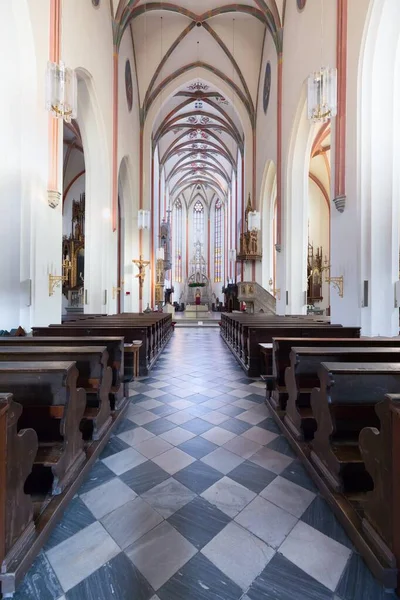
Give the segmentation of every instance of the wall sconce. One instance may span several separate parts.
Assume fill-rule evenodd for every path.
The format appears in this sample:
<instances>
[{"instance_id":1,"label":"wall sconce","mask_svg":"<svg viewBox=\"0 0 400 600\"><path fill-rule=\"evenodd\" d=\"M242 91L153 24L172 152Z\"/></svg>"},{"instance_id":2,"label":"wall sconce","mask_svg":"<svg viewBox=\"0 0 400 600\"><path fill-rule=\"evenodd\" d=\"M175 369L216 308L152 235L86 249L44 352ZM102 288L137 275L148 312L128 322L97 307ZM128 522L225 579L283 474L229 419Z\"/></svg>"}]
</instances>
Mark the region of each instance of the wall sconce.
<instances>
[{"instance_id":1,"label":"wall sconce","mask_svg":"<svg viewBox=\"0 0 400 600\"><path fill-rule=\"evenodd\" d=\"M161 247L156 250L156 259L164 261L165 257L165 254L164 247Z\"/></svg>"},{"instance_id":2,"label":"wall sconce","mask_svg":"<svg viewBox=\"0 0 400 600\"><path fill-rule=\"evenodd\" d=\"M68 273L72 268L72 264L68 256L62 261L62 269L63 275L58 276L56 275L49 274L49 296L54 295L54 291L57 286L62 282L67 281L68 277Z\"/></svg>"},{"instance_id":3,"label":"wall sconce","mask_svg":"<svg viewBox=\"0 0 400 600\"><path fill-rule=\"evenodd\" d=\"M343 298L344 294L344 278L343 276L333 277L330 276L330 272L331 266L327 263L327 259L325 259L325 265L323 269L322 270L329 272L329 276L327 273L325 276L325 282L334 285L334 286L338 292L340 298Z\"/></svg>"},{"instance_id":4,"label":"wall sconce","mask_svg":"<svg viewBox=\"0 0 400 600\"><path fill-rule=\"evenodd\" d=\"M269 281L270 292L272 295L276 297L280 300L280 292L281 292L280 288L273 288L273 281L271 277Z\"/></svg>"},{"instance_id":5,"label":"wall sconce","mask_svg":"<svg viewBox=\"0 0 400 600\"><path fill-rule=\"evenodd\" d=\"M121 287L113 287L112 290L112 297L114 301L115 299L117 294L121 293L123 288L122 287L124 284L124 280L121 280Z\"/></svg>"},{"instance_id":6,"label":"wall sconce","mask_svg":"<svg viewBox=\"0 0 400 600\"><path fill-rule=\"evenodd\" d=\"M150 227L150 211L144 210L139 210L138 213L138 229L141 230L148 230Z\"/></svg>"}]
</instances>

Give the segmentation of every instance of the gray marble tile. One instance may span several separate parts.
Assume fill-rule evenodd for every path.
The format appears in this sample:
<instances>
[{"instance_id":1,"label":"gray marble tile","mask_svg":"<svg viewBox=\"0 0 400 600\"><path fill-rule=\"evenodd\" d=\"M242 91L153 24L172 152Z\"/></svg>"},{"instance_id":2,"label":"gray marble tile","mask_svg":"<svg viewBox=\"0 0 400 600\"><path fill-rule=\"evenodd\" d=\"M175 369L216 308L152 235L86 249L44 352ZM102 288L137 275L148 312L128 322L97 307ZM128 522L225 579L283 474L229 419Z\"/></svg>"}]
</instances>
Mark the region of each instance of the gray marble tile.
<instances>
[{"instance_id":1,"label":"gray marble tile","mask_svg":"<svg viewBox=\"0 0 400 600\"><path fill-rule=\"evenodd\" d=\"M204 463L219 471L225 475L234 469L244 461L243 458L229 451L222 447L217 447L217 449L205 456L201 459Z\"/></svg>"},{"instance_id":2,"label":"gray marble tile","mask_svg":"<svg viewBox=\"0 0 400 600\"><path fill-rule=\"evenodd\" d=\"M296 458L296 454L288 442L283 435L277 437L272 441L268 444L268 448L272 449L291 458Z\"/></svg>"},{"instance_id":3,"label":"gray marble tile","mask_svg":"<svg viewBox=\"0 0 400 600\"><path fill-rule=\"evenodd\" d=\"M232 433L232 432L217 426L201 434L201 437L219 446L221 446L236 437L236 434Z\"/></svg>"},{"instance_id":4,"label":"gray marble tile","mask_svg":"<svg viewBox=\"0 0 400 600\"><path fill-rule=\"evenodd\" d=\"M192 501L171 516L168 520L177 530L197 548L200 549L204 546L228 524L232 520L228 516L204 499L200 497L195 497Z\"/></svg>"},{"instance_id":5,"label":"gray marble tile","mask_svg":"<svg viewBox=\"0 0 400 600\"><path fill-rule=\"evenodd\" d=\"M146 429L155 435L159 435L173 429L177 425L166 418L161 418L158 420L144 425L145 430Z\"/></svg>"},{"instance_id":6,"label":"gray marble tile","mask_svg":"<svg viewBox=\"0 0 400 600\"><path fill-rule=\"evenodd\" d=\"M309 476L307 472L299 460L294 460L281 474L281 476L315 493L319 492L317 488Z\"/></svg>"},{"instance_id":7,"label":"gray marble tile","mask_svg":"<svg viewBox=\"0 0 400 600\"><path fill-rule=\"evenodd\" d=\"M123 433L119 434L118 438L119 438L129 446L134 447L147 440L153 437L155 435L142 427L136 427L136 428Z\"/></svg>"},{"instance_id":8,"label":"gray marble tile","mask_svg":"<svg viewBox=\"0 0 400 600\"><path fill-rule=\"evenodd\" d=\"M194 419L193 415L189 414L184 411L180 412L177 412L173 414L166 416L165 418L171 422L177 425L183 425L183 424L193 420ZM197 432L192 432L195 433Z\"/></svg>"},{"instance_id":9,"label":"gray marble tile","mask_svg":"<svg viewBox=\"0 0 400 600\"><path fill-rule=\"evenodd\" d=\"M249 460L270 471L278 475L282 473L293 461L293 459L285 455L275 451L267 447L263 447L257 452L251 456Z\"/></svg>"},{"instance_id":10,"label":"gray marble tile","mask_svg":"<svg viewBox=\"0 0 400 600\"><path fill-rule=\"evenodd\" d=\"M244 461L229 473L229 477L255 493L259 493L276 478L275 474L249 461Z\"/></svg>"},{"instance_id":11,"label":"gray marble tile","mask_svg":"<svg viewBox=\"0 0 400 600\"><path fill-rule=\"evenodd\" d=\"M333 592L335 591L341 577L351 554L351 550L342 545L321 533L303 522L299 521L289 534L281 546L279 552L293 563ZM307 547L307 552L303 551Z\"/></svg>"},{"instance_id":12,"label":"gray marble tile","mask_svg":"<svg viewBox=\"0 0 400 600\"><path fill-rule=\"evenodd\" d=\"M101 521L104 527L116 542L122 550L128 547L145 534L163 521L162 516L157 512L146 502L140 498L136 499L115 510L104 517Z\"/></svg>"},{"instance_id":13,"label":"gray marble tile","mask_svg":"<svg viewBox=\"0 0 400 600\"><path fill-rule=\"evenodd\" d=\"M201 392L190 397L190 401L193 403L200 405L210 399L208 397L201 394Z\"/></svg>"},{"instance_id":14,"label":"gray marble tile","mask_svg":"<svg viewBox=\"0 0 400 600\"><path fill-rule=\"evenodd\" d=\"M254 579L258 576L275 554L275 551L258 538L232 521L215 537L202 549L202 553L227 576L245 591L250 586Z\"/></svg>"},{"instance_id":15,"label":"gray marble tile","mask_svg":"<svg viewBox=\"0 0 400 600\"><path fill-rule=\"evenodd\" d=\"M396 600L397 596L395 594L387 593L383 587L374 577L359 554L354 553L347 565L336 591L339 596L344 600Z\"/></svg>"},{"instance_id":16,"label":"gray marble tile","mask_svg":"<svg viewBox=\"0 0 400 600\"><path fill-rule=\"evenodd\" d=\"M243 437L257 443L261 445L267 445L279 435L272 432L257 426L253 426L242 434Z\"/></svg>"},{"instance_id":17,"label":"gray marble tile","mask_svg":"<svg viewBox=\"0 0 400 600\"><path fill-rule=\"evenodd\" d=\"M316 497L314 493L282 477L278 476L263 490L259 495L268 500L274 504L285 510L299 519Z\"/></svg>"},{"instance_id":18,"label":"gray marble tile","mask_svg":"<svg viewBox=\"0 0 400 600\"><path fill-rule=\"evenodd\" d=\"M221 423L221 427L238 435L242 434L248 430L252 427L251 425L243 421L240 421L236 418L229 418L225 422Z\"/></svg>"},{"instance_id":19,"label":"gray marble tile","mask_svg":"<svg viewBox=\"0 0 400 600\"><path fill-rule=\"evenodd\" d=\"M177 446L195 437L193 433L180 427L176 427L171 430L160 435L160 437L168 442L174 446Z\"/></svg>"},{"instance_id":20,"label":"gray marble tile","mask_svg":"<svg viewBox=\"0 0 400 600\"><path fill-rule=\"evenodd\" d=\"M193 416L194 417L200 417L200 418L209 413L212 412L212 409L206 407L201 404L197 404L187 409L187 412Z\"/></svg>"},{"instance_id":21,"label":"gray marble tile","mask_svg":"<svg viewBox=\"0 0 400 600\"><path fill-rule=\"evenodd\" d=\"M297 521L297 518L264 499L258 496L235 518L236 522L261 539L271 547L276 549L281 545L285 538L295 525Z\"/></svg>"},{"instance_id":22,"label":"gray marble tile","mask_svg":"<svg viewBox=\"0 0 400 600\"><path fill-rule=\"evenodd\" d=\"M241 511L255 498L256 494L228 477L223 477L222 479L214 484L201 494L207 501L214 505L220 510L232 518L236 516Z\"/></svg>"},{"instance_id":23,"label":"gray marble tile","mask_svg":"<svg viewBox=\"0 0 400 600\"><path fill-rule=\"evenodd\" d=\"M109 441L100 455L100 460L104 459L123 450L128 448L130 446L126 442L119 438L120 437L112 436Z\"/></svg>"},{"instance_id":24,"label":"gray marble tile","mask_svg":"<svg viewBox=\"0 0 400 600\"><path fill-rule=\"evenodd\" d=\"M148 397L145 399L141 400L137 403L139 406L144 408L145 410L149 410L154 409L158 407L162 407L163 406L162 402L159 401L154 399L156 396L154 398L150 397ZM161 394L163 393L155 390L150 391L152 392L145 392L146 397L150 393L155 393L159 395L163 395Z\"/></svg>"},{"instance_id":25,"label":"gray marble tile","mask_svg":"<svg viewBox=\"0 0 400 600\"><path fill-rule=\"evenodd\" d=\"M213 428L213 425L199 418L194 418L196 419L191 419L191 420L182 424L182 427L196 434L197 435L199 435Z\"/></svg>"},{"instance_id":26,"label":"gray marble tile","mask_svg":"<svg viewBox=\"0 0 400 600\"><path fill-rule=\"evenodd\" d=\"M353 546L345 531L324 499L319 496L313 497L315 498L301 517L301 520L322 533L353 550Z\"/></svg>"},{"instance_id":27,"label":"gray marble tile","mask_svg":"<svg viewBox=\"0 0 400 600\"><path fill-rule=\"evenodd\" d=\"M228 404L224 406L219 409L220 412L227 415L231 417L234 417L241 414L241 413L245 412L245 409Z\"/></svg>"},{"instance_id":28,"label":"gray marble tile","mask_svg":"<svg viewBox=\"0 0 400 600\"><path fill-rule=\"evenodd\" d=\"M96 519L84 503L81 498L75 496L71 501L64 513L61 521L56 526L44 547L46 551L67 539L82 529L93 523Z\"/></svg>"},{"instance_id":29,"label":"gray marble tile","mask_svg":"<svg viewBox=\"0 0 400 600\"><path fill-rule=\"evenodd\" d=\"M324 586L318 582L281 555L277 553L268 564L259 577L255 579L247 594L248 600L332 600L332 593Z\"/></svg>"},{"instance_id":30,"label":"gray marble tile","mask_svg":"<svg viewBox=\"0 0 400 600\"><path fill-rule=\"evenodd\" d=\"M242 436L238 436L231 440L224 445L224 448L238 455L245 459L248 459L254 454L262 448L261 444L255 442Z\"/></svg>"},{"instance_id":31,"label":"gray marble tile","mask_svg":"<svg viewBox=\"0 0 400 600\"><path fill-rule=\"evenodd\" d=\"M134 544L126 549L127 556L146 578L156 592L163 585L191 558L195 555L197 551L194 546L176 531L168 522L164 522L141 538Z\"/></svg>"},{"instance_id":32,"label":"gray marble tile","mask_svg":"<svg viewBox=\"0 0 400 600\"><path fill-rule=\"evenodd\" d=\"M222 413L217 410L214 410L210 412L203 415L202 418L206 421L214 425L219 425L223 423L229 419L230 418L226 415Z\"/></svg>"},{"instance_id":33,"label":"gray marble tile","mask_svg":"<svg viewBox=\"0 0 400 600\"><path fill-rule=\"evenodd\" d=\"M146 580L139 571L126 556L124 553L120 553L91 575L68 592L66 596L66 600L110 600L115 597L115 600L153 600L154 591Z\"/></svg>"},{"instance_id":34,"label":"gray marble tile","mask_svg":"<svg viewBox=\"0 0 400 600\"><path fill-rule=\"evenodd\" d=\"M181 482L184 485L196 493L199 494L208 488L222 477L221 473L205 464L200 461L197 461L175 474L174 478Z\"/></svg>"},{"instance_id":35,"label":"gray marble tile","mask_svg":"<svg viewBox=\"0 0 400 600\"><path fill-rule=\"evenodd\" d=\"M135 447L137 451L146 457L151 459L173 448L173 446L164 439L158 437L154 437L150 439L143 442Z\"/></svg>"},{"instance_id":36,"label":"gray marble tile","mask_svg":"<svg viewBox=\"0 0 400 600\"><path fill-rule=\"evenodd\" d=\"M81 495L81 499L87 507L98 520L115 509L134 499L136 497L136 493L122 481L118 477L104 484Z\"/></svg>"},{"instance_id":37,"label":"gray marble tile","mask_svg":"<svg viewBox=\"0 0 400 600\"><path fill-rule=\"evenodd\" d=\"M171 447L173 448L153 458L153 462L154 462L160 467L171 475L175 475L174 474L188 466L195 461L195 459L180 449L181 448Z\"/></svg>"},{"instance_id":38,"label":"gray marble tile","mask_svg":"<svg viewBox=\"0 0 400 600\"><path fill-rule=\"evenodd\" d=\"M80 488L78 493L81 494L85 493L103 484L110 480L115 478L115 473L108 468L102 461L97 461L94 465L89 474L87 478Z\"/></svg>"},{"instance_id":39,"label":"gray marble tile","mask_svg":"<svg viewBox=\"0 0 400 600\"><path fill-rule=\"evenodd\" d=\"M57 577L44 552L41 552L36 559L27 574L26 574L14 596L14 600L53 600L58 598L63 595L63 590Z\"/></svg>"},{"instance_id":40,"label":"gray marble tile","mask_svg":"<svg viewBox=\"0 0 400 600\"><path fill-rule=\"evenodd\" d=\"M160 600L239 600L243 593L242 589L225 575L202 554L200 552L193 558L170 579L158 592Z\"/></svg>"},{"instance_id":41,"label":"gray marble tile","mask_svg":"<svg viewBox=\"0 0 400 600\"><path fill-rule=\"evenodd\" d=\"M263 414L259 414L257 411L253 410L249 410L242 413L236 417L235 418L242 421L254 426L261 422L265 419L265 415Z\"/></svg>"},{"instance_id":42,"label":"gray marble tile","mask_svg":"<svg viewBox=\"0 0 400 600\"><path fill-rule=\"evenodd\" d=\"M179 445L180 449L197 459L199 459L205 456L210 453L214 450L218 448L218 446L206 440L202 437L198 436L190 440Z\"/></svg>"},{"instance_id":43,"label":"gray marble tile","mask_svg":"<svg viewBox=\"0 0 400 600\"><path fill-rule=\"evenodd\" d=\"M194 499L195 493L173 478L170 478L159 484L142 495L142 498L154 508L161 515L166 519L178 510Z\"/></svg>"},{"instance_id":44,"label":"gray marble tile","mask_svg":"<svg viewBox=\"0 0 400 600\"><path fill-rule=\"evenodd\" d=\"M71 589L90 575L120 552L119 547L109 535L99 522L96 522L81 531L47 552L47 556L65 592Z\"/></svg>"},{"instance_id":45,"label":"gray marble tile","mask_svg":"<svg viewBox=\"0 0 400 600\"><path fill-rule=\"evenodd\" d=\"M133 490L140 495L151 489L163 481L169 478L169 474L151 461L150 460L145 463L128 471L121 476L121 480Z\"/></svg>"},{"instance_id":46,"label":"gray marble tile","mask_svg":"<svg viewBox=\"0 0 400 600\"><path fill-rule=\"evenodd\" d=\"M157 389L153 389L150 387L147 389L149 390L143 391L143 395L144 395L152 399L154 399L158 398L163 395L164 395L164 392L161 390ZM154 405L150 406L149 404L147 407L148 408L154 408Z\"/></svg>"},{"instance_id":47,"label":"gray marble tile","mask_svg":"<svg viewBox=\"0 0 400 600\"><path fill-rule=\"evenodd\" d=\"M125 472L132 468L141 464L147 460L143 455L138 452L133 448L129 448L104 459L103 463L117 475L120 475Z\"/></svg>"},{"instance_id":48,"label":"gray marble tile","mask_svg":"<svg viewBox=\"0 0 400 600\"><path fill-rule=\"evenodd\" d=\"M169 415L173 414L177 412L177 409L167 404L162 404L162 405L158 407L151 410L153 413L160 417L165 417Z\"/></svg>"},{"instance_id":49,"label":"gray marble tile","mask_svg":"<svg viewBox=\"0 0 400 600\"><path fill-rule=\"evenodd\" d=\"M273 418L268 418L263 421L259 423L258 422L258 427L268 430L274 433L281 434L281 430L275 422Z\"/></svg>"},{"instance_id":50,"label":"gray marble tile","mask_svg":"<svg viewBox=\"0 0 400 600\"><path fill-rule=\"evenodd\" d=\"M114 432L116 436L117 435L126 431L128 431L137 427L137 424L132 421L128 418L124 418L118 425Z\"/></svg>"}]
</instances>

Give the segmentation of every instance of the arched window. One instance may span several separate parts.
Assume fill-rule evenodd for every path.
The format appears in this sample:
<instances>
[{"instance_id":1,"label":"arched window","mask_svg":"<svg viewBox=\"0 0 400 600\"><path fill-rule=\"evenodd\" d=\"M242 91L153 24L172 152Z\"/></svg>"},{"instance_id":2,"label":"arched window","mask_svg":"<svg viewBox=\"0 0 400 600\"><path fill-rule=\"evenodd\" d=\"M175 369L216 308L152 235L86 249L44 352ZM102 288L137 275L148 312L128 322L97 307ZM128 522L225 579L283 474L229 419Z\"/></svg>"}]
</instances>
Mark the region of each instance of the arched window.
<instances>
[{"instance_id":1,"label":"arched window","mask_svg":"<svg viewBox=\"0 0 400 600\"><path fill-rule=\"evenodd\" d=\"M176 199L174 206L174 231L175 253L175 281L178 283L182 282L182 246L183 242L182 229L182 204L180 199Z\"/></svg>"},{"instance_id":2,"label":"arched window","mask_svg":"<svg viewBox=\"0 0 400 600\"><path fill-rule=\"evenodd\" d=\"M222 220L223 216L222 212L222 203L220 199L218 199L215 205L214 235L214 282L221 282L222 280L223 249L222 228Z\"/></svg>"},{"instance_id":3,"label":"arched window","mask_svg":"<svg viewBox=\"0 0 400 600\"><path fill-rule=\"evenodd\" d=\"M196 243L199 242L201 246L203 245L204 227L204 207L202 203L198 200L194 206L194 238Z\"/></svg>"}]
</instances>

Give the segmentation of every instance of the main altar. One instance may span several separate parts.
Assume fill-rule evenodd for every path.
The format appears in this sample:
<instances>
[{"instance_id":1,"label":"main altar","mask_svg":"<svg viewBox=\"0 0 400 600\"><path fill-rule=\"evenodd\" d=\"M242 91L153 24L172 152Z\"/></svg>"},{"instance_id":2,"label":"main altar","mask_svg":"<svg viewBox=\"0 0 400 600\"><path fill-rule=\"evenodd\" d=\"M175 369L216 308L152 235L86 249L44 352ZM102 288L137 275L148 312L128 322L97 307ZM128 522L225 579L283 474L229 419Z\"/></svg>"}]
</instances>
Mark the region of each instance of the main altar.
<instances>
[{"instance_id":1,"label":"main altar","mask_svg":"<svg viewBox=\"0 0 400 600\"><path fill-rule=\"evenodd\" d=\"M189 264L189 274L185 282L183 296L183 301L185 304L185 309L186 313L193 313L198 316L209 311L212 303L212 292L210 280L207 276L207 265L202 252L202 245L200 241L196 241L195 248L193 257Z\"/></svg>"}]
</instances>

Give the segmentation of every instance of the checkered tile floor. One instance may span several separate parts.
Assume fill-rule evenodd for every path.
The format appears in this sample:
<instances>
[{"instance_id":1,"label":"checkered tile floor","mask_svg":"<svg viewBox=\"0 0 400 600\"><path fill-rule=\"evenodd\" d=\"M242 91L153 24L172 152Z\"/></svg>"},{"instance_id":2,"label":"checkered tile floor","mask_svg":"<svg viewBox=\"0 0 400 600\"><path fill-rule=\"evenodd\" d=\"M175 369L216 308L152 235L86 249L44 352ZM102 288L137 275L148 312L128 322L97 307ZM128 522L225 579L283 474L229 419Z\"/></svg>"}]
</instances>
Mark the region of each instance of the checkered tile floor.
<instances>
[{"instance_id":1,"label":"checkered tile floor","mask_svg":"<svg viewBox=\"0 0 400 600\"><path fill-rule=\"evenodd\" d=\"M389 597L372 576L272 420L264 403L264 386L260 381L247 379L220 338L218 330L178 329L150 376L131 385L131 403L126 416L25 579L15 597L19 600L305 600L378 600Z\"/></svg>"}]
</instances>

